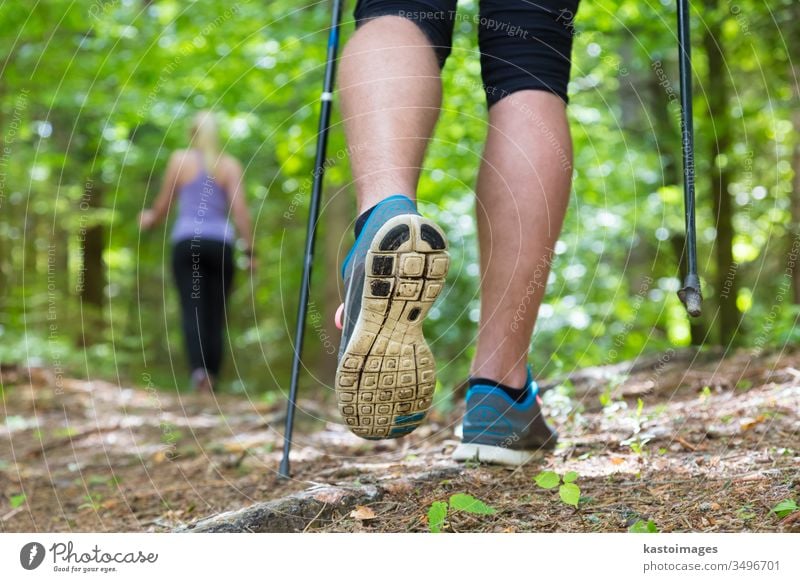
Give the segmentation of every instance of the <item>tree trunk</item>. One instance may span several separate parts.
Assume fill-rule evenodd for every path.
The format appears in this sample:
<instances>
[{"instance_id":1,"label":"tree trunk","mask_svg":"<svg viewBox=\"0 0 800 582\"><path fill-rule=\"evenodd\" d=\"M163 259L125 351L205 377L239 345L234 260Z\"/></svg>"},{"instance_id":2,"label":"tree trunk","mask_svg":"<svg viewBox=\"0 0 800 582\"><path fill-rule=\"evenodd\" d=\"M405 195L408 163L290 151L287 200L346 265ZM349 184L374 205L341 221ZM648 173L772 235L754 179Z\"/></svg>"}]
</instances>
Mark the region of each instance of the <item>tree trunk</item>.
<instances>
[{"instance_id":1,"label":"tree trunk","mask_svg":"<svg viewBox=\"0 0 800 582\"><path fill-rule=\"evenodd\" d=\"M800 109L796 104L800 102L800 50L797 39L800 34L800 3L795 2L793 5L792 32L789 36L796 39L790 46L790 61L789 82L791 86L794 106L792 111L791 118L793 126L794 142L792 161L792 166L794 173L790 197L791 217L791 223L788 230L789 234L787 245L787 255L791 255L794 242L800 235ZM795 265L792 271L793 289L793 304L800 304L800 266Z\"/></svg>"},{"instance_id":2,"label":"tree trunk","mask_svg":"<svg viewBox=\"0 0 800 582\"><path fill-rule=\"evenodd\" d=\"M93 214L102 204L102 187L89 178L85 183L84 192L80 202L80 218L78 234L78 245L80 250L81 262L76 286L81 305L83 319L78 344L84 346L91 345L99 339L103 328L103 308L105 304L106 273L103 256L106 240L105 227L99 224L91 224L94 220Z\"/></svg>"},{"instance_id":3,"label":"tree trunk","mask_svg":"<svg viewBox=\"0 0 800 582\"><path fill-rule=\"evenodd\" d=\"M710 119L709 183L711 197L714 203L714 214L716 218L716 274L715 281L719 310L719 344L727 347L733 340L740 322L740 314L736 305L739 285L737 279L739 265L734 261L732 252L734 232L733 221L734 210L729 187L732 179L730 165L717 166L721 157L729 152L732 140L728 101L727 69L724 48L722 44L722 30L727 12L718 9L718 0L706 0L707 27L703 37L703 44L708 61L708 112Z\"/></svg>"}]
</instances>

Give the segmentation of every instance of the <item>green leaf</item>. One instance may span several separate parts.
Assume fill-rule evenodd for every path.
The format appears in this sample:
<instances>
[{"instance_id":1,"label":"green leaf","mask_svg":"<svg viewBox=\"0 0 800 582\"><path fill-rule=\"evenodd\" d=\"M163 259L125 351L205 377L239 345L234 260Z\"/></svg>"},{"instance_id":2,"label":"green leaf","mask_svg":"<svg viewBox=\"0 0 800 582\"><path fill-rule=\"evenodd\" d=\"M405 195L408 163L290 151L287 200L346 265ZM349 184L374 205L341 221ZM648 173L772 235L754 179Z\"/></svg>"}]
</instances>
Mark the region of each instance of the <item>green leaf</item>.
<instances>
[{"instance_id":1,"label":"green leaf","mask_svg":"<svg viewBox=\"0 0 800 582\"><path fill-rule=\"evenodd\" d=\"M10 505L12 509L18 508L26 502L26 496L23 492L23 494L12 495L10 498Z\"/></svg>"},{"instance_id":2,"label":"green leaf","mask_svg":"<svg viewBox=\"0 0 800 582\"><path fill-rule=\"evenodd\" d=\"M637 411L636 413L637 417L640 417L642 413L644 404L642 399L638 397L637 402Z\"/></svg>"},{"instance_id":3,"label":"green leaf","mask_svg":"<svg viewBox=\"0 0 800 582\"><path fill-rule=\"evenodd\" d=\"M577 472L573 471L570 471L564 475L563 478L564 483L572 483L577 480L578 476L579 476Z\"/></svg>"},{"instance_id":4,"label":"green leaf","mask_svg":"<svg viewBox=\"0 0 800 582\"><path fill-rule=\"evenodd\" d=\"M575 483L564 483L559 489L559 496L564 503L578 508L578 504L580 499L580 489Z\"/></svg>"},{"instance_id":5,"label":"green leaf","mask_svg":"<svg viewBox=\"0 0 800 582\"><path fill-rule=\"evenodd\" d=\"M432 503L428 512L428 524L430 532L435 533L440 533L442 526L447 515L448 509L447 503L438 501Z\"/></svg>"},{"instance_id":6,"label":"green leaf","mask_svg":"<svg viewBox=\"0 0 800 582\"><path fill-rule=\"evenodd\" d=\"M546 489L552 489L558 486L560 482L560 477L554 472L550 471L546 471L540 473L534 477L534 480L539 487Z\"/></svg>"},{"instance_id":7,"label":"green leaf","mask_svg":"<svg viewBox=\"0 0 800 582\"><path fill-rule=\"evenodd\" d=\"M658 533L660 531L652 519L646 522L646 523L642 520L638 520L628 528L628 533Z\"/></svg>"},{"instance_id":8,"label":"green leaf","mask_svg":"<svg viewBox=\"0 0 800 582\"><path fill-rule=\"evenodd\" d=\"M797 504L795 500L789 499L785 499L772 508L771 512L776 514L780 518L786 517L788 515L800 509Z\"/></svg>"},{"instance_id":9,"label":"green leaf","mask_svg":"<svg viewBox=\"0 0 800 582\"><path fill-rule=\"evenodd\" d=\"M474 514L485 515L490 515L495 514L497 510L481 501L465 493L458 493L450 496L450 507L455 510L459 510Z\"/></svg>"}]
</instances>

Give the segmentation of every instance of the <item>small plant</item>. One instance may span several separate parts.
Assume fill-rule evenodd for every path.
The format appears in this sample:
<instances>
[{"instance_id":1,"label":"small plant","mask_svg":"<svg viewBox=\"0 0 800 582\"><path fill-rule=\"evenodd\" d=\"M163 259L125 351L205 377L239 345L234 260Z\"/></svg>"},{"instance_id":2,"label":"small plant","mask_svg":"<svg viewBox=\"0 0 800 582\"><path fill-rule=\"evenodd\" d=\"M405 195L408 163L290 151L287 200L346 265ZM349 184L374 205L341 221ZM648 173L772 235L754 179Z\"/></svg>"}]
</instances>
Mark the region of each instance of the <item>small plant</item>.
<instances>
[{"instance_id":1,"label":"small plant","mask_svg":"<svg viewBox=\"0 0 800 582\"><path fill-rule=\"evenodd\" d=\"M637 407L636 412L633 418L633 436L619 443L624 446L628 446L637 455L642 456L646 454L646 446L652 437L642 434L642 424L645 419L642 414L644 405L643 401L640 397L637 401Z\"/></svg>"},{"instance_id":2,"label":"small plant","mask_svg":"<svg viewBox=\"0 0 800 582\"><path fill-rule=\"evenodd\" d=\"M71 426L62 427L56 428L53 432L54 436L58 438L66 438L70 437L75 436L78 432L76 428Z\"/></svg>"},{"instance_id":3,"label":"small plant","mask_svg":"<svg viewBox=\"0 0 800 582\"><path fill-rule=\"evenodd\" d=\"M655 523L651 518L645 522L642 520L638 520L629 527L628 530L629 533L659 533L660 531Z\"/></svg>"},{"instance_id":4,"label":"small plant","mask_svg":"<svg viewBox=\"0 0 800 582\"><path fill-rule=\"evenodd\" d=\"M472 496L465 493L456 493L450 497L449 502L437 501L432 503L428 511L428 525L430 533L440 533L444 525L449 511L461 511L472 514L479 515L492 515L498 512L497 510Z\"/></svg>"},{"instance_id":5,"label":"small plant","mask_svg":"<svg viewBox=\"0 0 800 582\"><path fill-rule=\"evenodd\" d=\"M739 508L736 515L741 519L746 521L755 518L756 514L753 510L752 504L748 503Z\"/></svg>"},{"instance_id":6,"label":"small plant","mask_svg":"<svg viewBox=\"0 0 800 582\"><path fill-rule=\"evenodd\" d=\"M121 480L119 477L115 476L110 477L97 474L91 474L86 482L89 487L103 487L114 488L118 486ZM76 484L80 484L80 479L76 480Z\"/></svg>"},{"instance_id":7,"label":"small plant","mask_svg":"<svg viewBox=\"0 0 800 582\"><path fill-rule=\"evenodd\" d=\"M544 489L550 489L559 488L559 496L562 502L577 509L580 501L580 488L575 482L578 477L577 472L571 471L560 477L557 473L550 471L544 471L534 477L534 482L540 487Z\"/></svg>"},{"instance_id":8,"label":"small plant","mask_svg":"<svg viewBox=\"0 0 800 582\"><path fill-rule=\"evenodd\" d=\"M612 400L612 390L611 386L607 385L606 386L603 391L599 396L599 401L602 407L605 407L611 404Z\"/></svg>"},{"instance_id":9,"label":"small plant","mask_svg":"<svg viewBox=\"0 0 800 582\"><path fill-rule=\"evenodd\" d=\"M626 407L625 401L619 399L615 401L613 397L615 391L623 385L627 381L628 377L627 375L614 374L607 379L607 382L603 391L598 397L601 405L604 408L610 408L610 412Z\"/></svg>"},{"instance_id":10,"label":"small plant","mask_svg":"<svg viewBox=\"0 0 800 582\"><path fill-rule=\"evenodd\" d=\"M771 513L774 513L777 517L781 519L799 510L800 508L795 500L791 499L784 499L772 508Z\"/></svg>"},{"instance_id":11,"label":"small plant","mask_svg":"<svg viewBox=\"0 0 800 582\"><path fill-rule=\"evenodd\" d=\"M103 496L98 493L93 493L82 496L85 502L78 506L78 509L91 509L95 511L100 510L103 499Z\"/></svg>"},{"instance_id":12,"label":"small plant","mask_svg":"<svg viewBox=\"0 0 800 582\"><path fill-rule=\"evenodd\" d=\"M12 495L9 499L10 505L13 510L23 505L26 501L26 496L23 492L22 494Z\"/></svg>"}]
</instances>

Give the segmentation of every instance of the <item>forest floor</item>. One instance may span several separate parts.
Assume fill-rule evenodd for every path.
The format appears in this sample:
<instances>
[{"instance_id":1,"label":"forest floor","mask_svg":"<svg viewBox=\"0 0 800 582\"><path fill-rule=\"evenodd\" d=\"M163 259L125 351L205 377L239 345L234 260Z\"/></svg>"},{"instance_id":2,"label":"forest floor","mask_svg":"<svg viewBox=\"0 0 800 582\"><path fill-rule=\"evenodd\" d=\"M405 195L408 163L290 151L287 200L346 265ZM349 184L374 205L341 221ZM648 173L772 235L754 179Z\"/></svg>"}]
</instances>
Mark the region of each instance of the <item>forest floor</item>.
<instances>
[{"instance_id":1,"label":"forest floor","mask_svg":"<svg viewBox=\"0 0 800 582\"><path fill-rule=\"evenodd\" d=\"M428 507L459 492L474 496L497 510L489 516L452 511L442 526L445 531L623 532L639 521L665 532L800 531L800 511L779 518L771 509L786 498L800 502L800 350L758 354L742 350L725 358L710 352L679 351L620 365L589 369L546 383L545 404L562 437L557 451L520 469L453 463L449 456L457 442L454 432L463 408L433 412L428 423L404 439L378 442L361 441L339 424L332 401L302 401L292 460L292 480L277 478L283 427L282 402L270 404L237 396L204 397L96 381L57 379L47 370L4 365L1 374L4 423L0 427L0 531L356 531L385 532L428 531ZM561 502L556 489L543 490L533 480L541 471L576 472L581 494L578 509Z\"/></svg>"}]
</instances>

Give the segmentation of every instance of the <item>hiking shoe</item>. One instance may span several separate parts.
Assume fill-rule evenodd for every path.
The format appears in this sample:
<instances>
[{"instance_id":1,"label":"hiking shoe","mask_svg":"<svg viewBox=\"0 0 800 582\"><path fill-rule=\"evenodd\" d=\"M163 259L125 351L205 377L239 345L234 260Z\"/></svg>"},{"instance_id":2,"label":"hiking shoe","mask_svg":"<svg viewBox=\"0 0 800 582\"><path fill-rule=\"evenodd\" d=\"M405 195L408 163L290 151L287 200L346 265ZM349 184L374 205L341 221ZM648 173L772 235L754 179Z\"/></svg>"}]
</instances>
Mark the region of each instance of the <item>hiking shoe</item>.
<instances>
[{"instance_id":1,"label":"hiking shoe","mask_svg":"<svg viewBox=\"0 0 800 582\"><path fill-rule=\"evenodd\" d=\"M521 401L515 401L499 387L488 385L474 385L467 392L462 442L453 453L453 458L458 461L474 460L481 462L518 466L526 463L543 452L555 448L558 434L546 423L541 410L541 400L538 395L539 388L533 379L529 368L525 389L527 393Z\"/></svg>"},{"instance_id":2,"label":"hiking shoe","mask_svg":"<svg viewBox=\"0 0 800 582\"><path fill-rule=\"evenodd\" d=\"M422 421L431 405L435 386L435 366L432 354L422 334L423 320L443 288L449 265L446 237L438 226L418 214L414 202L404 196L396 195L384 200L373 209L343 265L345 300L342 317L342 337L335 383L339 409L347 425L354 434L367 439L396 438L412 432Z\"/></svg>"}]
</instances>

